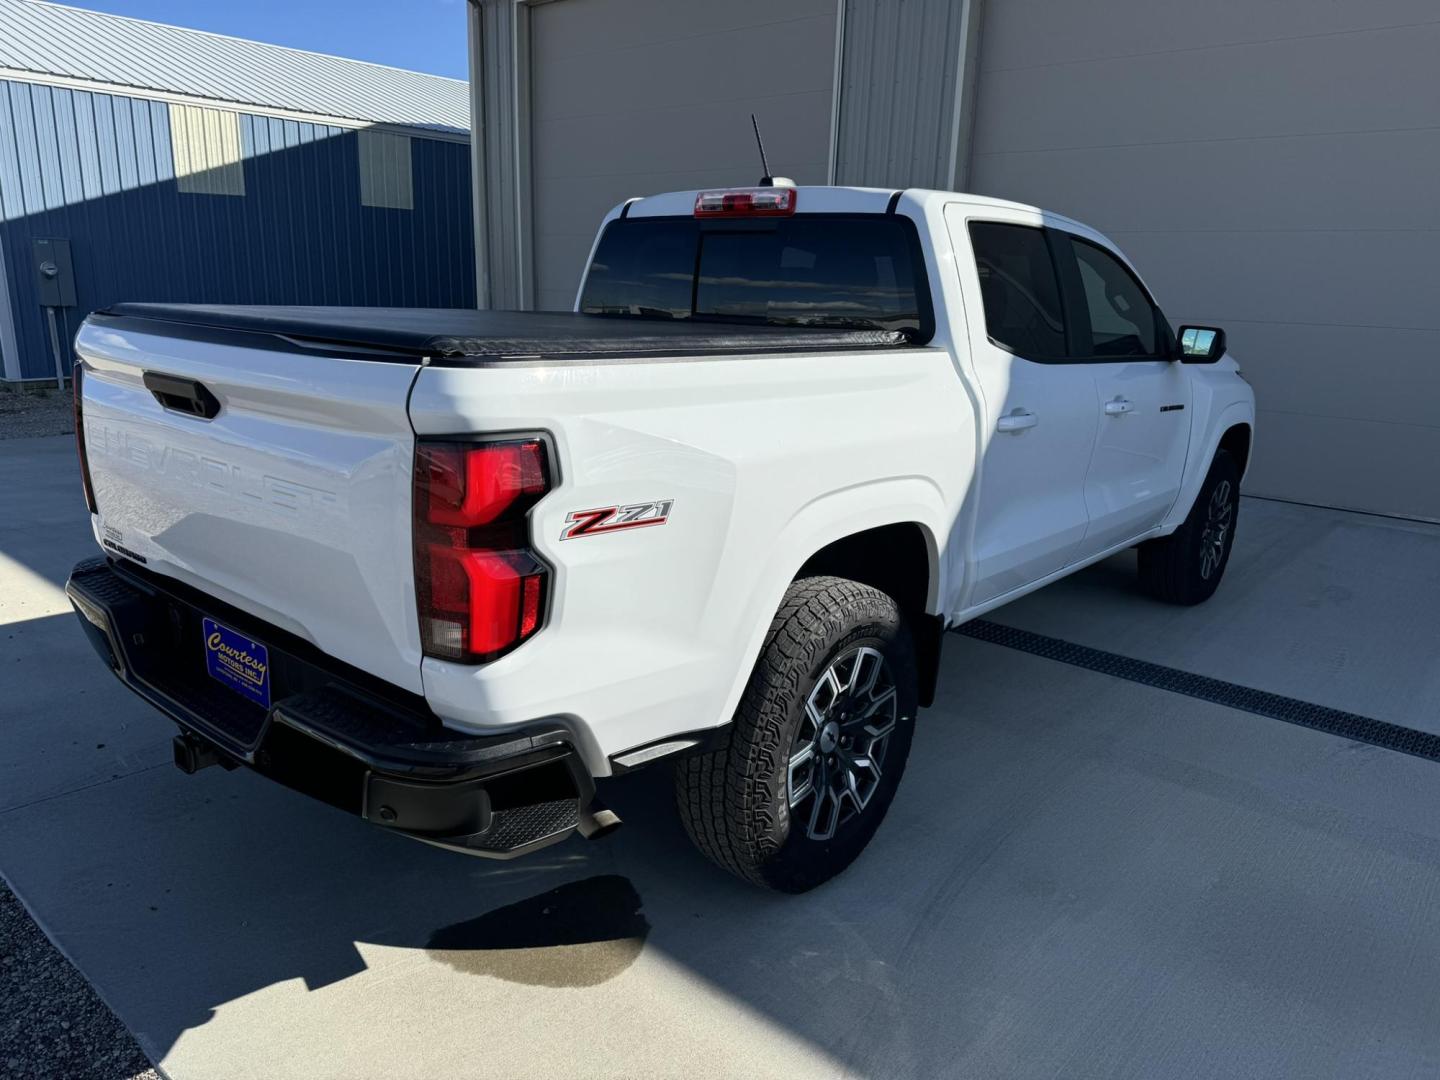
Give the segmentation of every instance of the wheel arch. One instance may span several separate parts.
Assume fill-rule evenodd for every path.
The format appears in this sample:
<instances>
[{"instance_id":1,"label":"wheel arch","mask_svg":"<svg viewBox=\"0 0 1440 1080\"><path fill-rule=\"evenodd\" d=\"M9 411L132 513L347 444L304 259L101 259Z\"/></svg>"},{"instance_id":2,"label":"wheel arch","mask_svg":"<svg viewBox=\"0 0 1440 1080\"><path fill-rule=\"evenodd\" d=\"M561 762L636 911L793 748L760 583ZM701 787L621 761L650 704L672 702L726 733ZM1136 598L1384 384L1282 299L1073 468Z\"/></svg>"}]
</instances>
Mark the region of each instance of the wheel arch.
<instances>
[{"instance_id":1,"label":"wheel arch","mask_svg":"<svg viewBox=\"0 0 1440 1080\"><path fill-rule=\"evenodd\" d=\"M1221 434L1217 449L1227 451L1236 461L1242 480L1247 472L1251 449L1253 434L1252 425L1247 422L1234 423Z\"/></svg>"},{"instance_id":2,"label":"wheel arch","mask_svg":"<svg viewBox=\"0 0 1440 1080\"><path fill-rule=\"evenodd\" d=\"M793 578L797 579L826 574L857 581L882 591L896 600L914 639L919 677L919 697L922 707L933 704L944 624L942 617L929 613L934 601L937 557L936 546L929 531L917 521L903 521L869 528L834 539L808 558Z\"/></svg>"},{"instance_id":3,"label":"wheel arch","mask_svg":"<svg viewBox=\"0 0 1440 1080\"><path fill-rule=\"evenodd\" d=\"M728 720L735 710L759 655L772 620L791 584L798 578L843 563L854 573L861 562L854 553L878 548L894 557L897 551L917 554L923 544L924 594L914 577L899 583L905 591L897 600L903 611L914 614L910 621L922 670L922 701L929 702L944 624L939 615L947 586L944 580L943 539L952 525L943 493L931 476L901 475L866 481L818 495L799 508L768 540L769 557L759 575L751 568L745 574L756 582L744 606L739 629L745 638L720 715ZM897 580L887 580L881 570L882 590L897 587ZM872 568L865 583L874 584L877 571Z\"/></svg>"},{"instance_id":4,"label":"wheel arch","mask_svg":"<svg viewBox=\"0 0 1440 1080\"><path fill-rule=\"evenodd\" d=\"M1217 451L1222 448L1232 452L1241 451L1244 455L1240 470L1243 479L1252 453L1254 418L1253 402L1239 401L1219 410L1214 420L1205 430L1203 441L1192 442L1192 451L1197 444L1203 448L1202 452L1189 454L1179 494L1162 527L1162 535L1170 533L1184 521L1198 493Z\"/></svg>"}]
</instances>

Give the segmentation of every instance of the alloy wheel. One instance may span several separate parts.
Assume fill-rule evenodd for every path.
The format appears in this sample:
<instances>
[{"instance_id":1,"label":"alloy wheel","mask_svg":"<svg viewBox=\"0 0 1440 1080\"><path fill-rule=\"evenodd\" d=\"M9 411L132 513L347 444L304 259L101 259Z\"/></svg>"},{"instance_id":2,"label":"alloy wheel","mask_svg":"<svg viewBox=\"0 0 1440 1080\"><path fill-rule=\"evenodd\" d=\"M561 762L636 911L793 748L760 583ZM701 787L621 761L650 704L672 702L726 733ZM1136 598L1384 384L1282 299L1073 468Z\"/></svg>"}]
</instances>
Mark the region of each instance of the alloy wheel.
<instances>
[{"instance_id":1,"label":"alloy wheel","mask_svg":"<svg viewBox=\"0 0 1440 1080\"><path fill-rule=\"evenodd\" d=\"M810 691L788 765L788 798L793 817L805 821L806 835L816 841L830 840L842 825L862 813L880 784L885 755L897 723L898 695L895 680L884 655L872 647L860 646L844 653L828 666Z\"/></svg>"},{"instance_id":2,"label":"alloy wheel","mask_svg":"<svg viewBox=\"0 0 1440 1080\"><path fill-rule=\"evenodd\" d=\"M1221 564L1230 538L1234 514L1234 505L1231 482L1227 479L1220 482L1212 493L1207 509L1207 517L1200 544L1200 572L1202 580L1208 580Z\"/></svg>"}]
</instances>

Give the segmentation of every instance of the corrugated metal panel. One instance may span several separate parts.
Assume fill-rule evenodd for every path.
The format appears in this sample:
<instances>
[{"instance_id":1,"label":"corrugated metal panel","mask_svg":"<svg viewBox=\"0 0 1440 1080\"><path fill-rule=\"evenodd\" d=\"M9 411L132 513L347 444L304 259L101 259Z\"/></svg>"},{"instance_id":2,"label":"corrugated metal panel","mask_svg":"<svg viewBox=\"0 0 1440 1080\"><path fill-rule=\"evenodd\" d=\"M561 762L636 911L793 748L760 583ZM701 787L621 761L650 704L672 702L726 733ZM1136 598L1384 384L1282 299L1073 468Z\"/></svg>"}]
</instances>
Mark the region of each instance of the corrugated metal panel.
<instances>
[{"instance_id":1,"label":"corrugated metal panel","mask_svg":"<svg viewBox=\"0 0 1440 1080\"><path fill-rule=\"evenodd\" d=\"M515 95L514 91L515 5L509 0L481 4L481 32L484 114L482 118L486 168L483 194L487 227L486 234L490 272L490 306L501 310L521 307L520 283L515 272L519 258L519 221L517 198L518 175Z\"/></svg>"},{"instance_id":2,"label":"corrugated metal panel","mask_svg":"<svg viewBox=\"0 0 1440 1080\"><path fill-rule=\"evenodd\" d=\"M462 81L32 0L0 0L0 67L257 106L312 113L366 122L469 131L468 91ZM463 25L463 12L456 11L457 33Z\"/></svg>"},{"instance_id":3,"label":"corrugated metal panel","mask_svg":"<svg viewBox=\"0 0 1440 1080\"><path fill-rule=\"evenodd\" d=\"M183 191L175 166L179 155L166 103L0 79L0 242L4 249L21 376L44 377L54 368L30 267L32 240L47 237L69 239L75 267L78 306L62 311L61 335L68 343L86 312L122 300L196 302L335 304L468 307L475 305L469 150L462 142L410 138L412 210L366 206L361 200L360 133L350 128L236 113L239 163L243 197Z\"/></svg>"},{"instance_id":4,"label":"corrugated metal panel","mask_svg":"<svg viewBox=\"0 0 1440 1080\"><path fill-rule=\"evenodd\" d=\"M965 31L967 5L956 0L845 0L844 32L836 158L836 184L869 186L947 188L951 178L957 69Z\"/></svg>"}]
</instances>

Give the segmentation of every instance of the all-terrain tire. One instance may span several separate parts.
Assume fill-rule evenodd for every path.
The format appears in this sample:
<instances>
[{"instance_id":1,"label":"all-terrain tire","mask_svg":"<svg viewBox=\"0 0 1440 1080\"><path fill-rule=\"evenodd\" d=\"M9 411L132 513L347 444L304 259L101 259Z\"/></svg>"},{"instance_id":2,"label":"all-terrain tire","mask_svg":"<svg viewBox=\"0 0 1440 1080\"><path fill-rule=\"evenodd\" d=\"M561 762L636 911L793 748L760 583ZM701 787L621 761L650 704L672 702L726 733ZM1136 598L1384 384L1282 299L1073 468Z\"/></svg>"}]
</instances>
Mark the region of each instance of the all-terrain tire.
<instances>
[{"instance_id":1,"label":"all-terrain tire","mask_svg":"<svg viewBox=\"0 0 1440 1080\"><path fill-rule=\"evenodd\" d=\"M1224 573L1232 550L1239 509L1239 469L1233 457L1226 450L1219 450L1184 523L1170 536L1145 542L1138 547L1138 570L1141 586L1152 597L1168 603L1189 606L1203 602L1214 594Z\"/></svg>"},{"instance_id":2,"label":"all-terrain tire","mask_svg":"<svg viewBox=\"0 0 1440 1080\"><path fill-rule=\"evenodd\" d=\"M862 851L882 821L901 778L911 742L919 692L913 641L894 599L877 589L839 577L819 576L794 581L776 613L722 746L677 762L675 777L678 809L688 834L709 860L751 882L793 894L811 889L844 870ZM823 813L811 802L791 801L805 783L796 779L797 741L812 749L811 770L832 763L829 773L804 774L813 782L810 798L824 801ZM845 764L859 761L878 765L874 779L865 764L856 796L849 796ZM831 803L819 794L821 777L829 778L824 791L842 790L834 801L832 836L816 839L832 818ZM835 716L835 728L814 721L817 704ZM825 758L818 750L827 735L835 756ZM873 734L894 721L883 741ZM894 686L894 702L887 702L885 686ZM851 757L834 742L843 736ZM856 688L866 678L871 679L863 694Z\"/></svg>"}]
</instances>

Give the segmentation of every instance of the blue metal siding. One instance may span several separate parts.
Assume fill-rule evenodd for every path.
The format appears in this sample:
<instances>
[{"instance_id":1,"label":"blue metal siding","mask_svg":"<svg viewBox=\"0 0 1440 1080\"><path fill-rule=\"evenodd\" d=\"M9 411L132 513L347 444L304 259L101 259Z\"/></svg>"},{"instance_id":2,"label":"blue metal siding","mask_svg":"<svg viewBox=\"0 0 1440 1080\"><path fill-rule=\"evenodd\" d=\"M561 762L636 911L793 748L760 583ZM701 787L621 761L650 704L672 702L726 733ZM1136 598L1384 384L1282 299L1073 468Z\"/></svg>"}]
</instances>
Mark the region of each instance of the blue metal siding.
<instances>
[{"instance_id":1,"label":"blue metal siding","mask_svg":"<svg viewBox=\"0 0 1440 1080\"><path fill-rule=\"evenodd\" d=\"M31 263L31 240L42 237L67 238L71 244L78 304L61 312L65 348L86 312L123 300L144 301L471 307L475 299L469 151L466 144L412 136L414 210L362 206L356 130L241 113L240 126L244 196L180 193L176 187L168 105L152 101L0 79L0 243L6 260L22 377L44 377L54 372L44 314L38 303Z\"/></svg>"}]
</instances>

